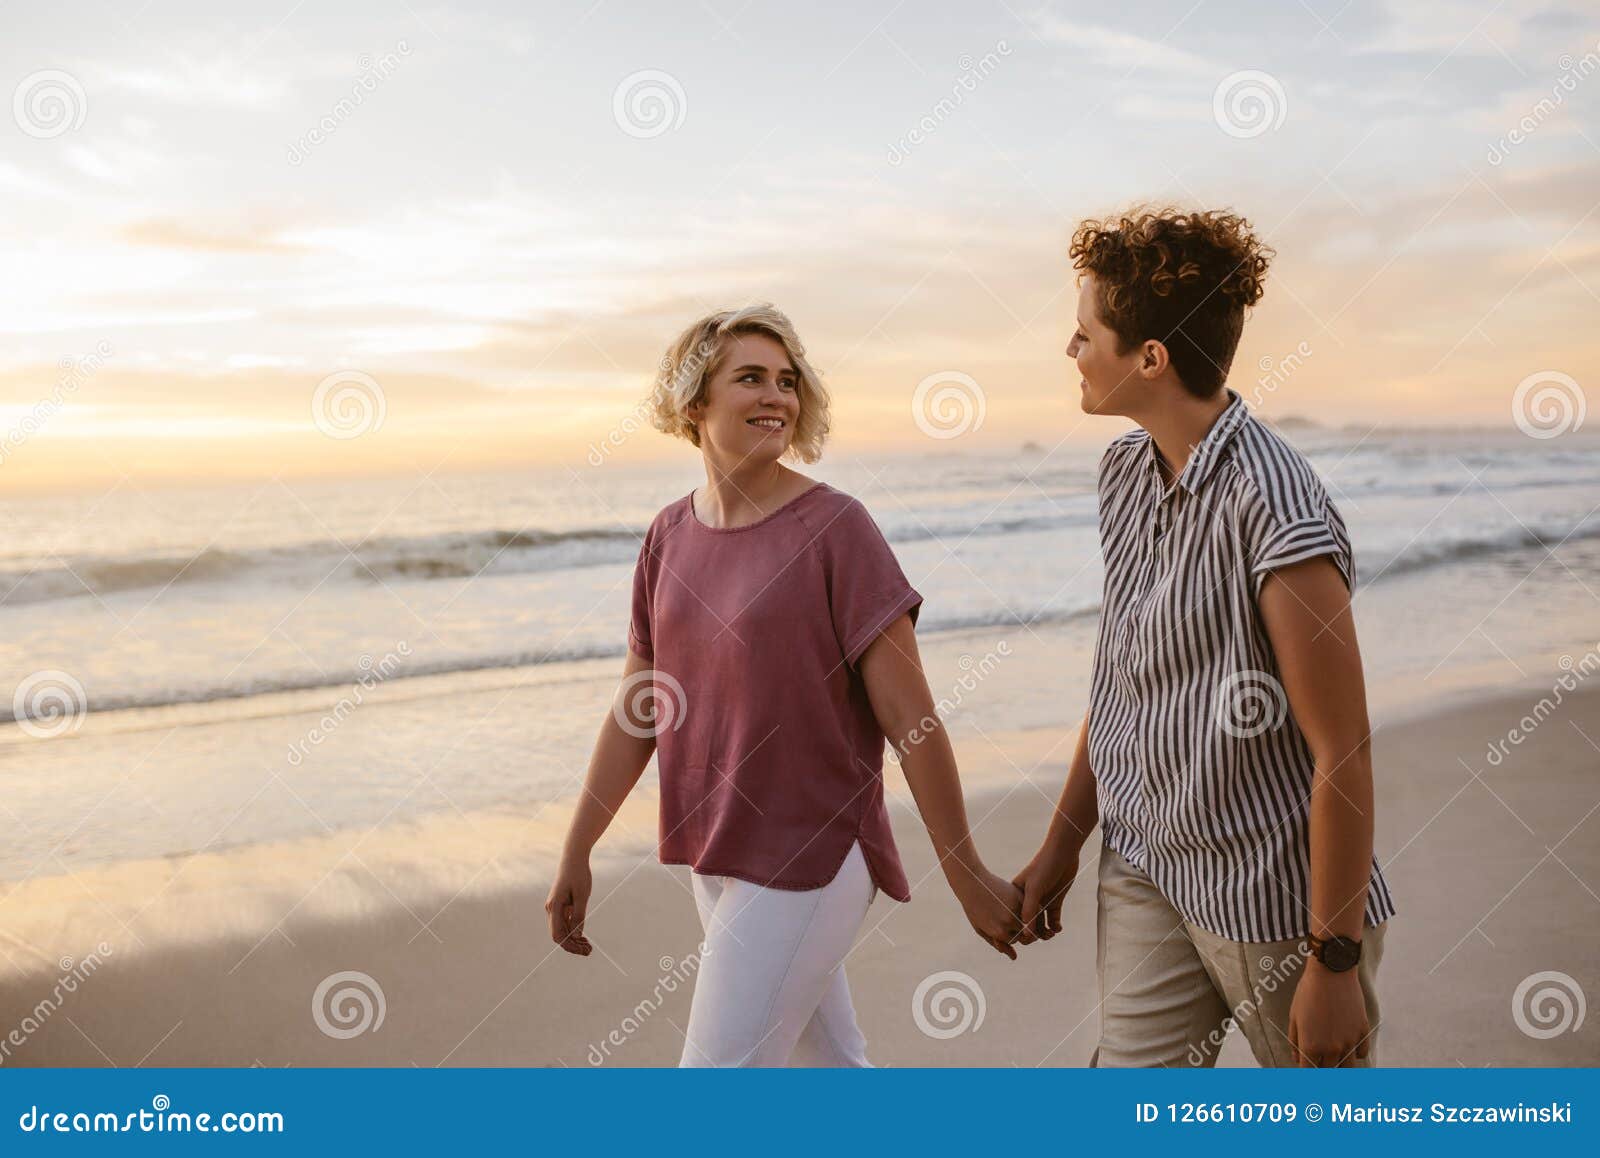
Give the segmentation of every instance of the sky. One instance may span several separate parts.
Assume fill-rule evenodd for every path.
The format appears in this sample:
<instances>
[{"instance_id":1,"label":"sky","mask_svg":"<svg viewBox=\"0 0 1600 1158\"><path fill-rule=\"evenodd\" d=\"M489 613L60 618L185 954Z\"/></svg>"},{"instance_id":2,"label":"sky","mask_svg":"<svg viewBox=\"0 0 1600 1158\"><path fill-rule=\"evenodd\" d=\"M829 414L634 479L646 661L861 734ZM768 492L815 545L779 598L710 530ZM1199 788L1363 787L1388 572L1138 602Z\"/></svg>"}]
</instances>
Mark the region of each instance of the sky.
<instances>
[{"instance_id":1,"label":"sky","mask_svg":"<svg viewBox=\"0 0 1600 1158\"><path fill-rule=\"evenodd\" d=\"M598 446L628 462L686 452L640 424L639 403L671 338L706 310L770 300L790 314L834 397L836 442L856 452L931 447L924 383L958 383L963 446L1106 438L1077 411L1077 376L1063 354L1076 306L1067 242L1078 221L1142 201L1237 209L1279 253L1229 378L1268 415L1324 422L1511 426L1514 392L1529 376L1563 374L1577 403L1600 382L1600 18L1574 5L1299 0L1267 3L820 2L393 4L128 2L7 8L0 69L12 116L0 122L0 489L16 493L145 482L581 463Z\"/></svg>"}]
</instances>

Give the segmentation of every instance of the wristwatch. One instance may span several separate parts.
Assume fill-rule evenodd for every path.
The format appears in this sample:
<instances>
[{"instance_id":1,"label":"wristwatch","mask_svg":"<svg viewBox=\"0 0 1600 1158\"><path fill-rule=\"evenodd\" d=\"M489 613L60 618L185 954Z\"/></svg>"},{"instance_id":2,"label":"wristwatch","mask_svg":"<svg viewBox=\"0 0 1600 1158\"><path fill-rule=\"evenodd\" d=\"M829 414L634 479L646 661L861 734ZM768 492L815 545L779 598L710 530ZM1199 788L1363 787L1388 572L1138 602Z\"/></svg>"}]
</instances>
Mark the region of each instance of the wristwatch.
<instances>
[{"instance_id":1,"label":"wristwatch","mask_svg":"<svg viewBox=\"0 0 1600 1158\"><path fill-rule=\"evenodd\" d=\"M1360 960L1361 950L1361 941L1342 936L1334 936L1325 940L1309 934L1307 938L1310 945L1312 955L1317 959L1331 972L1344 972L1356 966Z\"/></svg>"}]
</instances>

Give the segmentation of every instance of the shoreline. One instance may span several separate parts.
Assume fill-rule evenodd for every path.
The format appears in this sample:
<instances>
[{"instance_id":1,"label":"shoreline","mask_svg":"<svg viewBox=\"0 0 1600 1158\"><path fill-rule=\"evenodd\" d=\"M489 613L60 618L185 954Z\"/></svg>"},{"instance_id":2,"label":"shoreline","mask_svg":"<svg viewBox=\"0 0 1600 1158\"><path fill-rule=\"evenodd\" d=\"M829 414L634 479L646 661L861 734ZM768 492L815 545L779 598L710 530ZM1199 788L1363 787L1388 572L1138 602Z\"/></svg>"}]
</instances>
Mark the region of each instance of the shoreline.
<instances>
[{"instance_id":1,"label":"shoreline","mask_svg":"<svg viewBox=\"0 0 1600 1158\"><path fill-rule=\"evenodd\" d=\"M321 713L328 704L358 687L364 700L377 705L435 701L442 697L533 687L548 687L611 681L626 649L618 649L523 662L486 661L465 666L391 672L363 683L359 670L347 678L260 689L239 689L206 697L123 704L84 712L74 734L86 736L119 735L177 727L203 728ZM998 632L1093 636L1098 611L1061 617L917 629L918 639L929 650L995 639ZM1402 677L1371 679L1369 700L1397 704L1407 714L1425 714L1448 704L1448 697L1473 696L1492 698L1507 689L1503 683L1484 682L1475 675L1457 686L1413 695L1410 680ZM24 750L37 741L18 730L16 719L0 719L0 753L9 748ZM1541 682L1529 675L1524 682L1530 691ZM1582 644L1600 650L1600 641Z\"/></svg>"},{"instance_id":2,"label":"shoreline","mask_svg":"<svg viewBox=\"0 0 1600 1158\"><path fill-rule=\"evenodd\" d=\"M461 818L420 831L378 830L370 844L327 838L42 878L11 889L0 903L0 1034L29 1023L23 1042L0 1053L0 1065L675 1065L700 935L686 869L664 867L626 842L653 838L652 800L638 798L597 866L588 930L598 952L584 960L556 950L545 931L540 856L483 862L490 841L510 849L562 824L554 816ZM1484 754L1534 709L1549 690L1493 690L1432 712L1380 720L1374 734L1379 809L1376 847L1399 906L1380 975L1385 1014L1381 1064L1600 1064L1594 1027L1542 1041L1519 1030L1510 1005L1519 981L1556 970L1600 993L1600 933L1590 915L1600 901L1583 882L1600 880L1600 688L1578 687L1493 767ZM1014 964L975 940L943 885L897 772L888 769L895 833L913 886L913 904L875 903L846 969L875 1065L1084 1065L1096 1034L1093 865L1099 840L1091 835L1058 939L1023 950ZM979 845L995 871L1014 872L1033 853L1067 769L1073 728L962 739L963 767L972 769L968 804ZM340 973L365 974L382 993L383 1024L349 1039L321 1032L312 1005L319 985ZM918 984L944 970L970 977L985 1018L975 1029L947 1039L923 1032L911 1004ZM92 956L96 967L40 1019L40 1004ZM261 892L263 868L276 859L296 893ZM1233 1034L1219 1064L1253 1064Z\"/></svg>"}]
</instances>

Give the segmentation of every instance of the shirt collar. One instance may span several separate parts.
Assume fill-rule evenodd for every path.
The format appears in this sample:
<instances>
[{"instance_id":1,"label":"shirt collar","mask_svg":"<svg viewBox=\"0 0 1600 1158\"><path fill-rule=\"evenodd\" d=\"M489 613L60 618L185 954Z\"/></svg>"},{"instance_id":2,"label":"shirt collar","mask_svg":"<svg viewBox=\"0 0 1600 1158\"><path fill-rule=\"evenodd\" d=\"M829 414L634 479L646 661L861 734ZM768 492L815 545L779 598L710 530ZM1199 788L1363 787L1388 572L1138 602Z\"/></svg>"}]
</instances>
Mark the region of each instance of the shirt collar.
<instances>
[{"instance_id":1,"label":"shirt collar","mask_svg":"<svg viewBox=\"0 0 1600 1158\"><path fill-rule=\"evenodd\" d=\"M1225 388L1230 400L1200 443L1194 448L1178 480L1178 485L1192 495L1197 494L1223 457L1223 452L1232 438L1250 417L1250 413L1241 396L1230 388ZM1150 469L1160 475L1154 438L1148 439Z\"/></svg>"}]
</instances>

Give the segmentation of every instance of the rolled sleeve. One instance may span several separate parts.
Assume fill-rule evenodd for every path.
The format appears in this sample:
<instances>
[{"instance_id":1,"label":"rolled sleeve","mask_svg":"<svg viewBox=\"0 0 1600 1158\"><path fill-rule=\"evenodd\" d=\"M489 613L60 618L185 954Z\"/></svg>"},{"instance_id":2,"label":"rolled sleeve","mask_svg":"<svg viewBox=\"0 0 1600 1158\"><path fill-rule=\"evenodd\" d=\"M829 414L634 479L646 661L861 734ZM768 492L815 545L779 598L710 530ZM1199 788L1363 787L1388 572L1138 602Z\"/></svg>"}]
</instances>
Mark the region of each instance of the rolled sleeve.
<instances>
[{"instance_id":1,"label":"rolled sleeve","mask_svg":"<svg viewBox=\"0 0 1600 1158\"><path fill-rule=\"evenodd\" d=\"M641 547L633 574L631 610L628 634L628 645L631 651L650 662L654 660L651 623L651 596L653 565L652 545L654 528L647 534Z\"/></svg>"},{"instance_id":2,"label":"rolled sleeve","mask_svg":"<svg viewBox=\"0 0 1600 1158\"><path fill-rule=\"evenodd\" d=\"M907 580L888 542L863 505L852 499L844 513L831 522L820 546L828 585L830 613L843 658L854 669L865 651L900 615L910 613L914 625L923 599Z\"/></svg>"},{"instance_id":3,"label":"rolled sleeve","mask_svg":"<svg viewBox=\"0 0 1600 1158\"><path fill-rule=\"evenodd\" d=\"M858 666L860 658L875 640L903 614L909 613L914 626L919 613L923 597L907 583L902 590L871 601L866 609L856 612L852 617L859 625L844 642L845 660L852 669Z\"/></svg>"},{"instance_id":4,"label":"rolled sleeve","mask_svg":"<svg viewBox=\"0 0 1600 1158\"><path fill-rule=\"evenodd\" d=\"M1251 567L1252 593L1258 596L1265 579L1272 571L1322 556L1328 556L1335 564L1347 588L1354 591L1354 567L1348 540L1337 523L1337 515L1325 510L1321 513L1307 513L1287 520L1269 519L1256 549Z\"/></svg>"}]
</instances>

